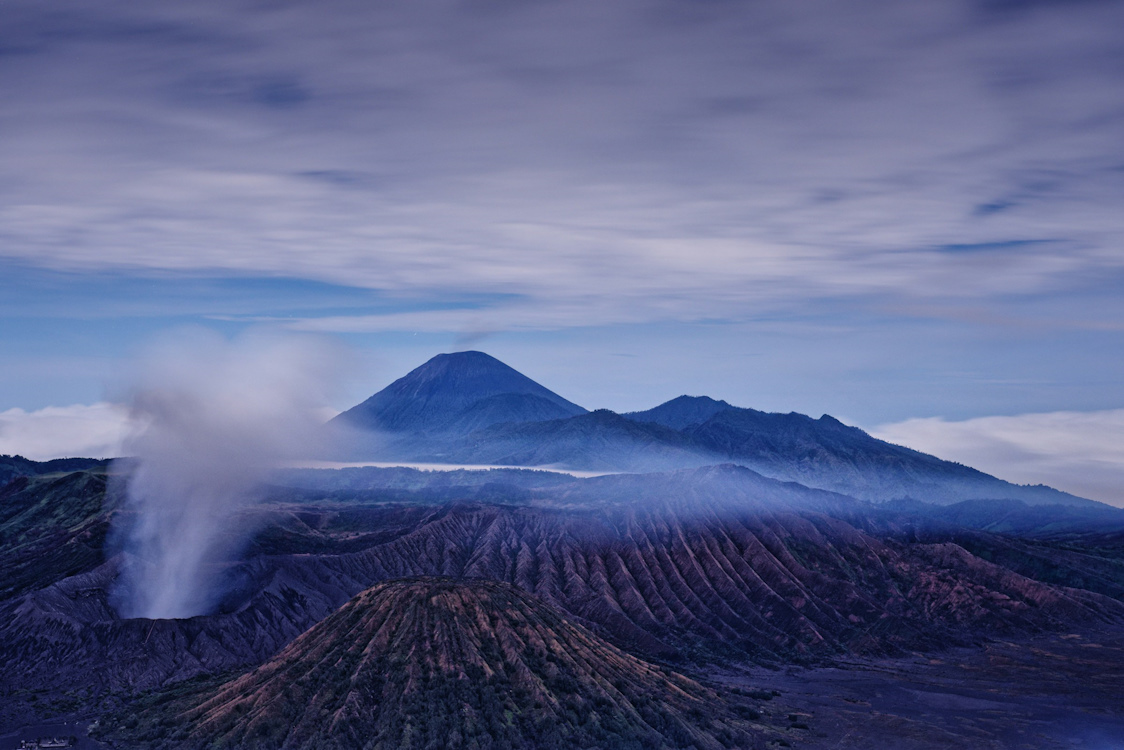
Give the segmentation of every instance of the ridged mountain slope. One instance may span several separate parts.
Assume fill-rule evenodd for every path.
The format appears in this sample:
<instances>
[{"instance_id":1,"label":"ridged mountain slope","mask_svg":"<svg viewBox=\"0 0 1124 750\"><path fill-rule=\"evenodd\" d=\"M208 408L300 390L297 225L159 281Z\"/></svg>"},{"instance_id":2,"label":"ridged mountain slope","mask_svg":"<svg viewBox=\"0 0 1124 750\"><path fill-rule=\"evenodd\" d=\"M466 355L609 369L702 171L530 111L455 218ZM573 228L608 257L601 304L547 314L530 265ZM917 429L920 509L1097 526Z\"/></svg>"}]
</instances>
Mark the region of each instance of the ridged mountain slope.
<instances>
[{"instance_id":1,"label":"ridged mountain slope","mask_svg":"<svg viewBox=\"0 0 1124 750\"><path fill-rule=\"evenodd\" d=\"M452 449L457 459L470 463L524 466L556 466L598 471L656 471L697 466L711 461L701 460L697 450L682 434L662 425L639 423L607 410L599 410L566 419L498 425L473 433Z\"/></svg>"},{"instance_id":2,"label":"ridged mountain slope","mask_svg":"<svg viewBox=\"0 0 1124 750\"><path fill-rule=\"evenodd\" d=\"M674 428L693 450L714 460L735 461L767 475L876 502L906 498L945 505L970 499L1018 499L1031 504L1098 505L1092 501L1042 486L1031 487L1012 484L966 466L874 438L859 428L849 426L826 414L817 419L798 413L769 413L730 405L710 398L682 396L645 412L629 414L630 419Z\"/></svg>"},{"instance_id":3,"label":"ridged mountain slope","mask_svg":"<svg viewBox=\"0 0 1124 750\"><path fill-rule=\"evenodd\" d=\"M383 582L358 595L258 669L231 682L193 708L157 708L149 714L166 717L178 710L171 722L179 731L170 742L142 729L134 735L147 746L269 748L309 750L331 748L399 749L436 747L545 748L631 748L649 750L678 747L709 749L758 746L765 735L734 715L714 692L679 674L656 667L619 650L525 592L502 582L416 578Z\"/></svg>"},{"instance_id":4,"label":"ridged mountain slope","mask_svg":"<svg viewBox=\"0 0 1124 750\"><path fill-rule=\"evenodd\" d=\"M233 587L218 614L186 620L120 620L109 605L106 590L116 576L116 562L0 603L0 689L39 685L152 686L206 672L258 664L357 593L381 580L433 574L506 581L536 595L631 653L698 663L747 659L762 663L821 660L842 653L876 654L972 643L987 637L1124 622L1119 566L1086 554L972 532L969 536L929 535L909 518L878 520L887 514L842 496L764 478L744 468L719 466L660 475L610 475L541 489L516 503L455 502L346 504L330 498L321 505L281 509L287 531L269 544L275 554L258 556L230 571ZM327 543L334 522L342 549L353 549L359 530L371 533L357 553L306 554Z\"/></svg>"}]
</instances>

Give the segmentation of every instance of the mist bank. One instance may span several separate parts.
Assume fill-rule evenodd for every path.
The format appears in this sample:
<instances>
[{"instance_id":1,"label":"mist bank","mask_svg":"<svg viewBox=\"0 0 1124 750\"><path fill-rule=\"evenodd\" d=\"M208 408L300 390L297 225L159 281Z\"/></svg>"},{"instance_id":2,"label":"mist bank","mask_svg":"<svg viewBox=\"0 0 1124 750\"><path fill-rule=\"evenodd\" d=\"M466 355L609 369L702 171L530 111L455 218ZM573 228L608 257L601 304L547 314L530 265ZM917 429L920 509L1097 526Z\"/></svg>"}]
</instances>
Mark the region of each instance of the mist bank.
<instances>
[{"instance_id":1,"label":"mist bank","mask_svg":"<svg viewBox=\"0 0 1124 750\"><path fill-rule=\"evenodd\" d=\"M1088 412L1065 411L1004 416L986 416L956 421L935 417L914 419L878 426L871 431L876 437L969 464L1012 481L1027 484L1047 484L1118 507L1124 506L1124 409Z\"/></svg>"}]
</instances>

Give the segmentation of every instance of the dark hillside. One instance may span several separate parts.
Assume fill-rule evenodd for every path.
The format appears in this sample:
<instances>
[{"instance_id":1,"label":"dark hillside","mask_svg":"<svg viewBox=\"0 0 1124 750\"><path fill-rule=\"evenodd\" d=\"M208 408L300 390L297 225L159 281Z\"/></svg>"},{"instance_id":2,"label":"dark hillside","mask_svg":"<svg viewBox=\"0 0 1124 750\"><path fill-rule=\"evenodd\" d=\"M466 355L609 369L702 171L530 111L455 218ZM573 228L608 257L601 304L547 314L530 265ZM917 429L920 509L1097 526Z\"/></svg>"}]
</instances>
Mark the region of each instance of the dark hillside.
<instances>
[{"instance_id":1,"label":"dark hillside","mask_svg":"<svg viewBox=\"0 0 1124 750\"><path fill-rule=\"evenodd\" d=\"M45 587L64 578L91 570L103 562L103 547L109 524L109 515L105 508L107 478L105 472L83 472L67 474L17 478L0 489L0 600L31 590Z\"/></svg>"},{"instance_id":2,"label":"dark hillside","mask_svg":"<svg viewBox=\"0 0 1124 750\"><path fill-rule=\"evenodd\" d=\"M30 460L18 455L0 455L0 487L18 477L29 477L49 474L91 470L105 467L109 461L103 459L81 458L63 458L40 462Z\"/></svg>"},{"instance_id":3,"label":"dark hillside","mask_svg":"<svg viewBox=\"0 0 1124 750\"><path fill-rule=\"evenodd\" d=\"M973 531L973 538L933 535L913 521L886 522L874 508L845 497L768 479L739 467L710 467L661 475L606 476L537 490L523 503L328 500L321 505L274 506L273 520L253 544L256 556L232 568L216 568L217 578L228 582L228 593L218 613L186 620L121 620L112 612L107 591L127 557L0 603L0 690L36 685L54 690L93 683L114 689L155 686L201 674L257 665L360 591L384 579L435 575L504 581L535 595L630 653L687 664L822 662L844 654L875 655L971 644L985 638L1124 622L1112 571L1081 552L1032 548L1027 543Z\"/></svg>"}]
</instances>

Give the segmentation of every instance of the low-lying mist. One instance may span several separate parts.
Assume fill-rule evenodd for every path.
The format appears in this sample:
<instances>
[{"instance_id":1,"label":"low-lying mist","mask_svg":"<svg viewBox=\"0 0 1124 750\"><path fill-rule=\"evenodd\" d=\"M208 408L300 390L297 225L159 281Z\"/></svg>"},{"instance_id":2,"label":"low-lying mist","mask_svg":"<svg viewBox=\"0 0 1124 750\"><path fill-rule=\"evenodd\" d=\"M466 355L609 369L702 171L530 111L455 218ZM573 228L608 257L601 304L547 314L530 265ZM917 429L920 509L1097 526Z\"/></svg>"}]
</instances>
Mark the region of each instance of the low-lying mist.
<instances>
[{"instance_id":1,"label":"low-lying mist","mask_svg":"<svg viewBox=\"0 0 1124 750\"><path fill-rule=\"evenodd\" d=\"M255 332L230 341L210 331L194 330L171 334L140 359L127 385L134 432L125 445L129 459L117 463L125 485L125 509L113 532L117 544L127 555L113 596L122 617L183 618L207 613L221 596L220 567L239 551L251 529L245 510L257 499L261 482L278 464L316 456L329 389L340 371L341 351L322 340Z\"/></svg>"}]
</instances>

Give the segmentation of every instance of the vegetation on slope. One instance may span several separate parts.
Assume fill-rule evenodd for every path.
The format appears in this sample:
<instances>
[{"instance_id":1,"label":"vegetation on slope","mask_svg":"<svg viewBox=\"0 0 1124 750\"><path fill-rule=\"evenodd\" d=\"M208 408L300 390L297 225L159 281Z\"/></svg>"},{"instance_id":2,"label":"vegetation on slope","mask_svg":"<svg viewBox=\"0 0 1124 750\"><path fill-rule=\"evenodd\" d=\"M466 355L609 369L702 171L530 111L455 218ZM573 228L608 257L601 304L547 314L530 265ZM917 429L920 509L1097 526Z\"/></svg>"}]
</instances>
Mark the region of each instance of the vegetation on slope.
<instances>
[{"instance_id":1,"label":"vegetation on slope","mask_svg":"<svg viewBox=\"0 0 1124 750\"><path fill-rule=\"evenodd\" d=\"M102 562L104 541L108 530L108 515L104 509L107 478L103 471L31 477L21 476L0 488L0 600L48 585L63 578L93 569Z\"/></svg>"}]
</instances>

